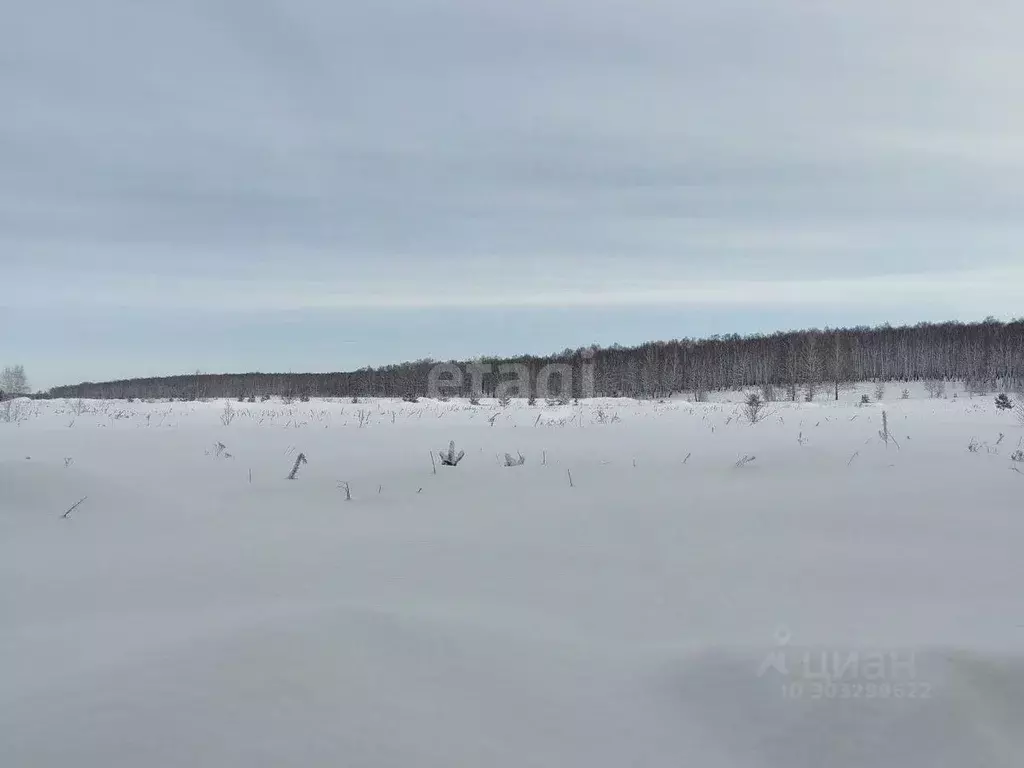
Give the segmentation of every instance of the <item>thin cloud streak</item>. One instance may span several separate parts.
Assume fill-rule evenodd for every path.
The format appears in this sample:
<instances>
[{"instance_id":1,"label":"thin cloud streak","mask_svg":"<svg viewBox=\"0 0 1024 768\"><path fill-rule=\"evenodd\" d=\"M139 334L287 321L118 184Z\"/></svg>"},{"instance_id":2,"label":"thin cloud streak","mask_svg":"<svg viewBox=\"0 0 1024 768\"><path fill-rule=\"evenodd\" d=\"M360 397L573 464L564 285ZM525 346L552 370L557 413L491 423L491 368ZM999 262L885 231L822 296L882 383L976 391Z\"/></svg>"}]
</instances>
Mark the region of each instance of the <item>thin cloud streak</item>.
<instances>
[{"instance_id":1,"label":"thin cloud streak","mask_svg":"<svg viewBox=\"0 0 1024 768\"><path fill-rule=\"evenodd\" d=\"M238 280L173 278L149 279L113 278L84 290L81 285L54 284L47 292L48 298L69 309L126 309L175 310L200 309L211 314L315 310L390 309L446 309L671 306L689 309L729 307L798 308L830 307L840 303L850 307L887 307L914 305L955 307L969 314L1009 315L1020 310L1024 269L997 269L973 271L815 280L719 280L665 281L654 277L625 279L617 290L595 286L583 290L565 282L557 288L538 292L520 284L502 288L493 283L466 282L455 277L445 286L423 291L406 286L391 286L370 292L336 289L322 281L285 280L270 289L260 282L250 285ZM12 295L11 306L31 296Z\"/></svg>"}]
</instances>

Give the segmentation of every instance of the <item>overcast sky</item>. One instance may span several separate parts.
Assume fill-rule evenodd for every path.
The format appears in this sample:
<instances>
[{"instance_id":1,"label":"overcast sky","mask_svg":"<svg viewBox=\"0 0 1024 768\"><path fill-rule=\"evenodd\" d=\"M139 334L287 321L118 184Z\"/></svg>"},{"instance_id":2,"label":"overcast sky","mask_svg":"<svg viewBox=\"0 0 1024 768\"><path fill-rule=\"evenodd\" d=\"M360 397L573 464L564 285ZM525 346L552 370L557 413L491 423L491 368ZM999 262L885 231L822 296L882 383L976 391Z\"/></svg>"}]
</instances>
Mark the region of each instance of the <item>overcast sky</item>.
<instances>
[{"instance_id":1,"label":"overcast sky","mask_svg":"<svg viewBox=\"0 0 1024 768\"><path fill-rule=\"evenodd\" d=\"M570 346L808 326L1024 315L1024 6L1017 0L543 0L34 0L5 5L0 35L0 364L23 362L35 388L87 380L195 371L340 370L410 358L555 351Z\"/></svg>"}]
</instances>

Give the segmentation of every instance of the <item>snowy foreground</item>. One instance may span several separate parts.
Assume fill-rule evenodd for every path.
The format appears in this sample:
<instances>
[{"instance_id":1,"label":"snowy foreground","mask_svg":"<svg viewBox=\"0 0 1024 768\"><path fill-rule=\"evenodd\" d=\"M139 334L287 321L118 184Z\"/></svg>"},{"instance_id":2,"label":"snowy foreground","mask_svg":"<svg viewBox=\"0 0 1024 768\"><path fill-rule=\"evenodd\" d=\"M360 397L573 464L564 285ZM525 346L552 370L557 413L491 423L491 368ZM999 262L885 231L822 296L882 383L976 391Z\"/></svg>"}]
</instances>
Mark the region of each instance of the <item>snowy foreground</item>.
<instances>
[{"instance_id":1,"label":"snowy foreground","mask_svg":"<svg viewBox=\"0 0 1024 768\"><path fill-rule=\"evenodd\" d=\"M233 404L234 418L223 425L225 403L34 402L0 427L0 766L24 766L311 766L620 768L624 766L830 766L1020 766L1024 761L1024 478L1010 457L1024 436L1013 415L996 411L990 398L894 400L860 407L853 391L840 403L772 404L773 415L754 426L740 419L738 403L595 401L561 407L394 401ZM431 464L452 439L467 455L456 468ZM895 443L879 438L884 408ZM300 452L309 460L286 480ZM506 451L526 464L504 467Z\"/></svg>"}]
</instances>

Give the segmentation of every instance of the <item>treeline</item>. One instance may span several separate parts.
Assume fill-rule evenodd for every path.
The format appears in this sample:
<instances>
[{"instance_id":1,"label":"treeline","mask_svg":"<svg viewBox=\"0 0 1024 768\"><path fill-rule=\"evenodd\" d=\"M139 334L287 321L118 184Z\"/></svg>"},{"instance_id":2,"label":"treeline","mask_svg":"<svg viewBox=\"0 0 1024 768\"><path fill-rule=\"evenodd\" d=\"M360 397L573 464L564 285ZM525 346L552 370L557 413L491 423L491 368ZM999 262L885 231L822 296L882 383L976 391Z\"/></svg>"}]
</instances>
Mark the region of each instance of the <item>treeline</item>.
<instances>
[{"instance_id":1,"label":"treeline","mask_svg":"<svg viewBox=\"0 0 1024 768\"><path fill-rule=\"evenodd\" d=\"M962 380L981 390L1024 390L1024 319L1002 322L990 318L978 323L953 322L897 327L885 326L779 332L768 335L731 335L648 343L633 347L587 347L543 357L530 355L452 362L464 367L475 363L495 369L482 377L482 391L474 393L471 376L448 394L493 396L501 380L498 365L517 362L528 368L532 381L549 364L567 364L573 367L564 396L664 397L684 391L700 400L707 391L759 386L774 398L797 399L827 389L837 397L842 384L858 381ZM257 398L267 396L294 397L407 397L428 395L432 370L439 361L427 360L347 372L294 374L290 373L195 374L53 387L47 396L78 398Z\"/></svg>"}]
</instances>

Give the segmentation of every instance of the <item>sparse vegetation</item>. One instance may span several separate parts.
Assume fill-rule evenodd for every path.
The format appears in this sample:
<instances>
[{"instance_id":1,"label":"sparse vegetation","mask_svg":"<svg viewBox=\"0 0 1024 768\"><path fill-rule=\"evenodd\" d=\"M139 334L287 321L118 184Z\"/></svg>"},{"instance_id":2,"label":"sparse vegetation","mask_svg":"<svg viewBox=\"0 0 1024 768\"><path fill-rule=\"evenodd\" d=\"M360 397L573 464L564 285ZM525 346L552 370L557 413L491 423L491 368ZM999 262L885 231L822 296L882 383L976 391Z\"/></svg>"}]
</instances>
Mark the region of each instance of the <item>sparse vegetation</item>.
<instances>
[{"instance_id":1,"label":"sparse vegetation","mask_svg":"<svg viewBox=\"0 0 1024 768\"><path fill-rule=\"evenodd\" d=\"M505 453L505 466L510 467L521 466L525 464L525 458L522 453L518 453L518 457L514 458L510 453Z\"/></svg>"},{"instance_id":2,"label":"sparse vegetation","mask_svg":"<svg viewBox=\"0 0 1024 768\"><path fill-rule=\"evenodd\" d=\"M232 454L227 451L227 447L223 442L217 441L210 450L205 451L205 455L212 456L216 459L229 459L233 458Z\"/></svg>"},{"instance_id":3,"label":"sparse vegetation","mask_svg":"<svg viewBox=\"0 0 1024 768\"><path fill-rule=\"evenodd\" d=\"M465 457L465 450L460 450L457 454L456 451L455 442L451 440L447 452L441 451L439 455L443 466L450 466L455 467Z\"/></svg>"},{"instance_id":4,"label":"sparse vegetation","mask_svg":"<svg viewBox=\"0 0 1024 768\"><path fill-rule=\"evenodd\" d=\"M764 420L769 414L766 409L765 403L761 399L756 393L750 393L747 397L744 403L743 410L743 414L747 421L752 425Z\"/></svg>"},{"instance_id":5,"label":"sparse vegetation","mask_svg":"<svg viewBox=\"0 0 1024 768\"><path fill-rule=\"evenodd\" d=\"M17 423L22 420L25 412L21 401L8 399L0 403L0 422L9 423Z\"/></svg>"},{"instance_id":6,"label":"sparse vegetation","mask_svg":"<svg viewBox=\"0 0 1024 768\"><path fill-rule=\"evenodd\" d=\"M223 426L229 426L235 418L236 413L230 401L226 401L223 409L220 415L220 420Z\"/></svg>"},{"instance_id":7,"label":"sparse vegetation","mask_svg":"<svg viewBox=\"0 0 1024 768\"><path fill-rule=\"evenodd\" d=\"M301 465L309 463L308 462L305 454L300 452L297 457L291 470L287 477L288 480L292 480L296 479Z\"/></svg>"},{"instance_id":8,"label":"sparse vegetation","mask_svg":"<svg viewBox=\"0 0 1024 768\"><path fill-rule=\"evenodd\" d=\"M88 496L83 497L69 508L65 512L62 516L63 519L68 519L73 511L79 507L82 503L86 501Z\"/></svg>"},{"instance_id":9,"label":"sparse vegetation","mask_svg":"<svg viewBox=\"0 0 1024 768\"><path fill-rule=\"evenodd\" d=\"M891 433L889 429L888 416L886 411L882 411L882 417L883 427L879 432L879 436L883 441L887 448L891 441L899 450L900 448L899 443Z\"/></svg>"}]
</instances>

